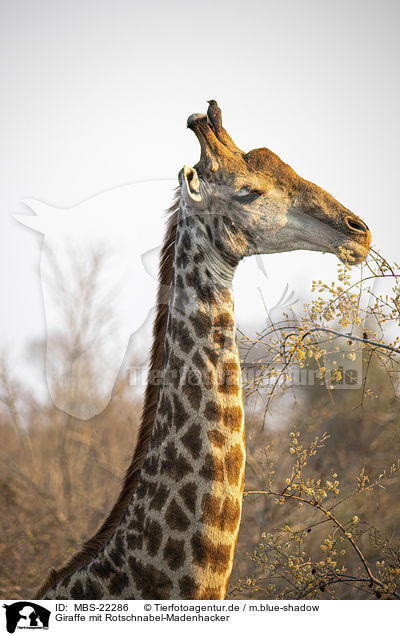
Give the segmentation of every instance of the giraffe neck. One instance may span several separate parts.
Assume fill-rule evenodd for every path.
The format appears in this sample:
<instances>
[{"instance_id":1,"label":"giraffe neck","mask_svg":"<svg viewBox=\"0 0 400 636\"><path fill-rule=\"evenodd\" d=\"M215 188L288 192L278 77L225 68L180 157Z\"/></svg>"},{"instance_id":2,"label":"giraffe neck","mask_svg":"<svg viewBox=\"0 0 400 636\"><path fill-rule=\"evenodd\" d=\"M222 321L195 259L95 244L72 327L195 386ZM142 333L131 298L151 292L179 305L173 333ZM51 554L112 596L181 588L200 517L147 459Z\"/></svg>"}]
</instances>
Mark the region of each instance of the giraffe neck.
<instances>
[{"instance_id":1,"label":"giraffe neck","mask_svg":"<svg viewBox=\"0 0 400 636\"><path fill-rule=\"evenodd\" d=\"M168 303L168 314L162 370L154 372L148 381L159 383L157 406L151 437L136 489L122 521L106 545L89 564L57 586L55 597L89 598L218 599L224 597L233 562L241 513L245 458L244 426L240 368L233 311L232 278L234 269L215 250L203 221L197 216L189 216L179 209L174 261Z\"/></svg>"}]
</instances>

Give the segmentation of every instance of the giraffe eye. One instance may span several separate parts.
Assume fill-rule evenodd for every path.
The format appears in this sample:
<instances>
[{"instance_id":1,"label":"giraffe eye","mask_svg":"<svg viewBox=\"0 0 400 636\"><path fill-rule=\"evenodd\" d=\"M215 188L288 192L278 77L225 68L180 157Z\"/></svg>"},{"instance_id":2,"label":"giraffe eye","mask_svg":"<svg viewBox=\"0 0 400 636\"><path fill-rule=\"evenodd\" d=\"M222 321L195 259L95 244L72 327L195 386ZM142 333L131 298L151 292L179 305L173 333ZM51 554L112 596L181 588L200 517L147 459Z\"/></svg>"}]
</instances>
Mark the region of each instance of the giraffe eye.
<instances>
[{"instance_id":1,"label":"giraffe eye","mask_svg":"<svg viewBox=\"0 0 400 636\"><path fill-rule=\"evenodd\" d=\"M243 187L234 195L233 194L233 199L242 203L250 203L254 201L260 197L262 193L256 190L253 190Z\"/></svg>"}]
</instances>

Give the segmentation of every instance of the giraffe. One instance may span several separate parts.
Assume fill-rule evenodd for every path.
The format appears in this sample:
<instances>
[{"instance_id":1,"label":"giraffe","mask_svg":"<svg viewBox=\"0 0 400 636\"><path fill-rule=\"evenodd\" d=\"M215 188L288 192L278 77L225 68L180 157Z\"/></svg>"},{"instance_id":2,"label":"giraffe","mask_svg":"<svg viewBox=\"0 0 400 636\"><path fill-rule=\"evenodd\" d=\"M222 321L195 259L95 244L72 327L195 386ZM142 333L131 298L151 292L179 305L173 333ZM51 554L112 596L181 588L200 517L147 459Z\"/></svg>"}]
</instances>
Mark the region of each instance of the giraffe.
<instances>
[{"instance_id":1,"label":"giraffe","mask_svg":"<svg viewBox=\"0 0 400 636\"><path fill-rule=\"evenodd\" d=\"M240 368L233 307L232 280L237 265L245 256L303 249L334 253L342 259L341 246L351 254L354 263L361 263L368 253L371 235L363 221L322 189L300 177L274 153L264 147L244 153L236 146L222 125L221 112L215 100L210 100L207 115L193 114L186 123L199 140L201 153L196 167L184 166L180 172L176 199L171 209L161 256L157 313L154 326L150 368L138 441L119 496L110 514L95 535L60 570L52 570L36 595L39 599L224 599L231 571L240 522L245 468L245 433Z\"/></svg>"}]
</instances>

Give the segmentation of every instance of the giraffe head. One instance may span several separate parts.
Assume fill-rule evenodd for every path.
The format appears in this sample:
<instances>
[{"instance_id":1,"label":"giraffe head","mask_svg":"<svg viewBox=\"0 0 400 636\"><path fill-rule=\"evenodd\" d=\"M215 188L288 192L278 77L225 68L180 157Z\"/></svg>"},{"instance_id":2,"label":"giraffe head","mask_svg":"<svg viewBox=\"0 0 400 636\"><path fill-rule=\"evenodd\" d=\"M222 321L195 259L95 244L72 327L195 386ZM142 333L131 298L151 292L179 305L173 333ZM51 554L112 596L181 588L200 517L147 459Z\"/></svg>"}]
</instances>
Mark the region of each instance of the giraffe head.
<instances>
[{"instance_id":1,"label":"giraffe head","mask_svg":"<svg viewBox=\"0 0 400 636\"><path fill-rule=\"evenodd\" d=\"M189 117L187 125L196 135L201 145L201 159L194 169L185 165L180 174L181 191L187 213L203 216L203 222L210 226L207 231L214 245L231 263L237 263L242 257L261 253L265 254L303 249L333 253L343 260L343 249L349 251L351 264L361 263L367 256L371 239L370 231L364 222L320 187L301 178L275 154L266 148L259 148L244 154L234 143L222 126L221 113L216 101L210 100L207 115L195 114Z\"/></svg>"}]
</instances>

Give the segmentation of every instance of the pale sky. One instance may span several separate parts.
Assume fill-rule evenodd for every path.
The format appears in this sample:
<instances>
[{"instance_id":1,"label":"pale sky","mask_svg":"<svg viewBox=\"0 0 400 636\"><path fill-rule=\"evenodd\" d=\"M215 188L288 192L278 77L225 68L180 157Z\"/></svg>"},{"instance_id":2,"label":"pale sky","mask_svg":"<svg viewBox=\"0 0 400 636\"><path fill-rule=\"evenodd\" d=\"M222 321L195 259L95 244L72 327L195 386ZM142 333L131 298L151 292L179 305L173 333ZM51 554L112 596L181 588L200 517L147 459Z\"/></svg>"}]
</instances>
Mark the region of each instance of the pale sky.
<instances>
[{"instance_id":1,"label":"pale sky","mask_svg":"<svg viewBox=\"0 0 400 636\"><path fill-rule=\"evenodd\" d=\"M217 99L222 109L224 124L236 143L244 150L267 145L303 177L326 189L369 224L374 244L387 258L397 258L400 227L398 184L400 171L399 136L399 3L395 1L360 1L291 0L284 2L260 0L191 3L174 0L169 2L93 1L16 0L12 3L0 1L0 224L0 280L2 307L0 318L0 348L8 347L18 358L28 338L45 335L45 320L39 270L41 238L12 219L14 214L30 214L22 200L34 198L60 208L70 208L100 193L140 180L174 178L184 163L195 165L199 155L198 141L186 127L187 116L194 112L205 112L208 99ZM296 252L263 258L269 278L263 293L271 293L270 305L276 301L287 282L301 297L313 278L333 277L336 269L335 256ZM240 265L235 285L237 314L241 324L260 319L262 306L253 300L257 294L254 262ZM140 210L135 210L135 231L146 235L146 246L161 233L163 210L171 204L169 198L153 219L158 231L147 230ZM251 277L253 297L247 294Z\"/></svg>"}]
</instances>

